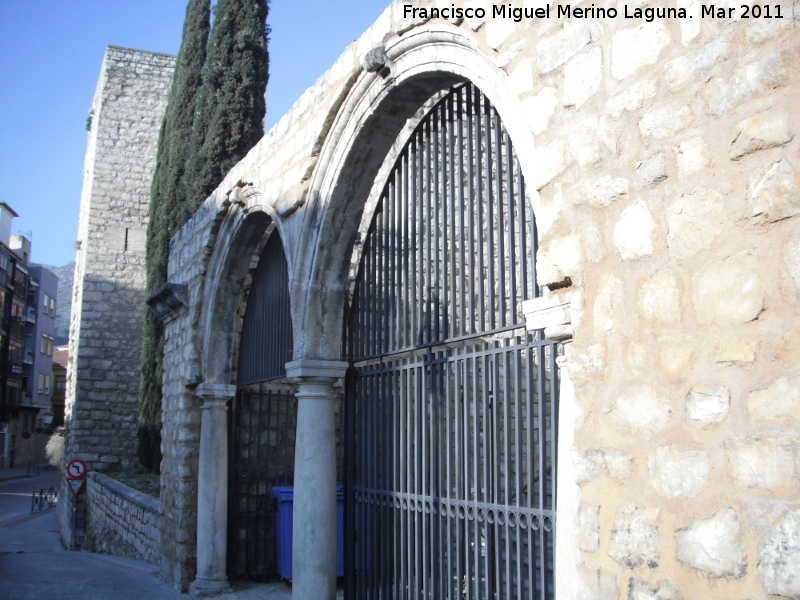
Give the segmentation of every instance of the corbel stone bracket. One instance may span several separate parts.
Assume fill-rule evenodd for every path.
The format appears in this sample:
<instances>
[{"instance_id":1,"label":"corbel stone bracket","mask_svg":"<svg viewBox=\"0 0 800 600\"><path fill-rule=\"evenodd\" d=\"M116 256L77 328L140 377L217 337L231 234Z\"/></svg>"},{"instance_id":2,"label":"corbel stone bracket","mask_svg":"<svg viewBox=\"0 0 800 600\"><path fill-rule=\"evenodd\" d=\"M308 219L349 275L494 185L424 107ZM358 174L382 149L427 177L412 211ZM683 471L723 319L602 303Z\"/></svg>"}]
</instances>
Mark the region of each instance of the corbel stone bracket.
<instances>
[{"instance_id":1,"label":"corbel stone bracket","mask_svg":"<svg viewBox=\"0 0 800 600\"><path fill-rule=\"evenodd\" d=\"M182 308L188 305L188 286L182 284L178 284L167 282L156 290L153 294L148 297L145 302L150 306L160 320L165 324L169 323L176 318Z\"/></svg>"},{"instance_id":2,"label":"corbel stone bracket","mask_svg":"<svg viewBox=\"0 0 800 600\"><path fill-rule=\"evenodd\" d=\"M367 72L374 73L378 73L381 77L386 78L391 72L392 63L386 54L384 46L377 46L370 50L360 58L361 65Z\"/></svg>"},{"instance_id":3,"label":"corbel stone bracket","mask_svg":"<svg viewBox=\"0 0 800 600\"><path fill-rule=\"evenodd\" d=\"M546 338L560 342L571 341L573 332L572 327L571 302L563 297L555 294L529 300L523 302L523 311L526 323L526 329L530 331L543 330Z\"/></svg>"}]
</instances>

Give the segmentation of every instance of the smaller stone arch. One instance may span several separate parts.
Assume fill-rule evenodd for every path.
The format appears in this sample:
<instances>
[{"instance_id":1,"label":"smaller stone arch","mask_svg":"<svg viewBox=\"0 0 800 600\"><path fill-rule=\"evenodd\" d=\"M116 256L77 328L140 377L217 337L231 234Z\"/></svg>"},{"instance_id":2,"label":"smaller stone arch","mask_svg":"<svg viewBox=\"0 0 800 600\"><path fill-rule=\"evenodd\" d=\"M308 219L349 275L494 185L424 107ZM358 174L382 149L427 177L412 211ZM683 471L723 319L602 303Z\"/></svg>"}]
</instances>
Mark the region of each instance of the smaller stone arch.
<instances>
[{"instance_id":1,"label":"smaller stone arch","mask_svg":"<svg viewBox=\"0 0 800 600\"><path fill-rule=\"evenodd\" d=\"M273 219L269 209L260 202L260 192L251 186L243 191L236 187L229 195L231 202L227 212L219 228L207 268L200 319L199 338L201 361L201 380L208 384L235 384L235 362L238 352L238 337L241 327L237 320L241 321L246 281L252 272L272 229L277 230L281 239L279 222ZM287 264L290 255L285 253Z\"/></svg>"}]
</instances>

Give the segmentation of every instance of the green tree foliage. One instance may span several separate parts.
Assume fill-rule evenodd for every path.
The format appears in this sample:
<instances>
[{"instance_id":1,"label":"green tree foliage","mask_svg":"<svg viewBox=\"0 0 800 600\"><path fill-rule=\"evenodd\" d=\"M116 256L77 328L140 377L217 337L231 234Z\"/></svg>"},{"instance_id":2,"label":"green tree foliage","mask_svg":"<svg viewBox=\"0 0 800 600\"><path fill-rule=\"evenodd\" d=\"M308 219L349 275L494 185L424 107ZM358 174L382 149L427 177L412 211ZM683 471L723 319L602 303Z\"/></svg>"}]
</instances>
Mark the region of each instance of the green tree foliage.
<instances>
[{"instance_id":1,"label":"green tree foliage","mask_svg":"<svg viewBox=\"0 0 800 600\"><path fill-rule=\"evenodd\" d=\"M146 294L150 295L166 282L170 239L183 223L182 216L187 192L183 184L195 111L196 98L202 82L201 73L206 57L210 26L210 0L190 0L187 6L181 46L178 54L166 111L160 130L156 165L152 182L147 235L146 269L147 273ZM156 472L160 468L161 392L164 341L163 326L152 311L145 307L140 387L139 444L139 460L142 465Z\"/></svg>"},{"instance_id":2,"label":"green tree foliage","mask_svg":"<svg viewBox=\"0 0 800 600\"><path fill-rule=\"evenodd\" d=\"M189 0L182 43L177 59L175 73L160 134L156 168L152 182L147 255L147 294L151 294L166 282L170 239L218 185L224 176L263 137L264 97L268 77L267 30L266 23L268 0L219 0L214 8L214 24L209 36L209 0ZM145 314L140 391L139 456L142 465L156 471L160 468L161 395L164 343L163 326L148 307Z\"/></svg>"},{"instance_id":3,"label":"green tree foliage","mask_svg":"<svg viewBox=\"0 0 800 600\"><path fill-rule=\"evenodd\" d=\"M267 29L265 24L268 10L267 0L219 0L214 9L214 22L203 72L203 83L198 95L191 141L191 153L185 175L188 193L187 207L191 214L217 186L225 175L263 136L263 121L265 113L264 95L268 78Z\"/></svg>"}]
</instances>

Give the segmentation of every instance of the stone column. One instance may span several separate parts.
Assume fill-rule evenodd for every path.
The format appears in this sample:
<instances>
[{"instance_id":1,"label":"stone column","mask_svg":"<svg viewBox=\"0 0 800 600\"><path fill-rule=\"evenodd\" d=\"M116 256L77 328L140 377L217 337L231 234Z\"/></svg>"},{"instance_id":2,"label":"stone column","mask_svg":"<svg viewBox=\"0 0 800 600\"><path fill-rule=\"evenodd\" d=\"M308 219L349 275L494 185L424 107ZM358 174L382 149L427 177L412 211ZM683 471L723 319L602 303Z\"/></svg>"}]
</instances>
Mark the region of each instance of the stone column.
<instances>
[{"instance_id":1,"label":"stone column","mask_svg":"<svg viewBox=\"0 0 800 600\"><path fill-rule=\"evenodd\" d=\"M292 578L292 598L302 600L334 600L336 592L336 539L337 535L335 410L333 384L345 374L349 363L336 361L307 359L286 363L287 376L299 384L297 393L298 405L295 449Z\"/></svg>"},{"instance_id":2,"label":"stone column","mask_svg":"<svg viewBox=\"0 0 800 600\"><path fill-rule=\"evenodd\" d=\"M217 384L199 384L195 394L203 401L198 476L197 553L197 577L190 587L190 596L195 597L213 596L230 590L226 572L227 552L228 478L228 401L236 395L235 385Z\"/></svg>"},{"instance_id":3,"label":"stone column","mask_svg":"<svg viewBox=\"0 0 800 600\"><path fill-rule=\"evenodd\" d=\"M577 518L581 502L581 491L576 482L575 466L572 457L575 428L580 412L574 396L574 387L569 374L572 339L572 301L579 305L577 294L563 295L553 294L523 302L527 330L543 330L545 338L562 343L564 354L556 359L559 368L559 407L556 488L558 511L556 519L555 560L555 598L576 598L577 567L580 560L578 545Z\"/></svg>"}]
</instances>

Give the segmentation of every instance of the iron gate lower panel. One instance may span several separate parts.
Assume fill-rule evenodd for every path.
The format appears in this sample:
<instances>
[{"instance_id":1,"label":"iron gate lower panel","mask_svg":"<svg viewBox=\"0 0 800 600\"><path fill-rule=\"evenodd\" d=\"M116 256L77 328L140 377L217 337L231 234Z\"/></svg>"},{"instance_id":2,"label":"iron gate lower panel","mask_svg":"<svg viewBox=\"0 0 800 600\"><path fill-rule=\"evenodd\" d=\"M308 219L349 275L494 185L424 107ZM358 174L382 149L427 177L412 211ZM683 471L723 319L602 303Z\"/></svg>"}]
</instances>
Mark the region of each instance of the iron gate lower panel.
<instances>
[{"instance_id":1,"label":"iron gate lower panel","mask_svg":"<svg viewBox=\"0 0 800 600\"><path fill-rule=\"evenodd\" d=\"M517 336L395 359L356 364L355 390L351 391L355 436L351 438L352 459L357 466L348 501L354 503L349 512L354 532L351 575L355 577L356 598L506 599L554 598L555 493L552 475L555 471L558 384L555 343L517 332Z\"/></svg>"},{"instance_id":2,"label":"iron gate lower panel","mask_svg":"<svg viewBox=\"0 0 800 600\"><path fill-rule=\"evenodd\" d=\"M297 401L293 392L269 390L250 391L240 388L234 400L231 413L231 434L230 439L228 575L234 579L265 580L277 575L275 535L275 502L270 496L273 486L293 485Z\"/></svg>"}]
</instances>

